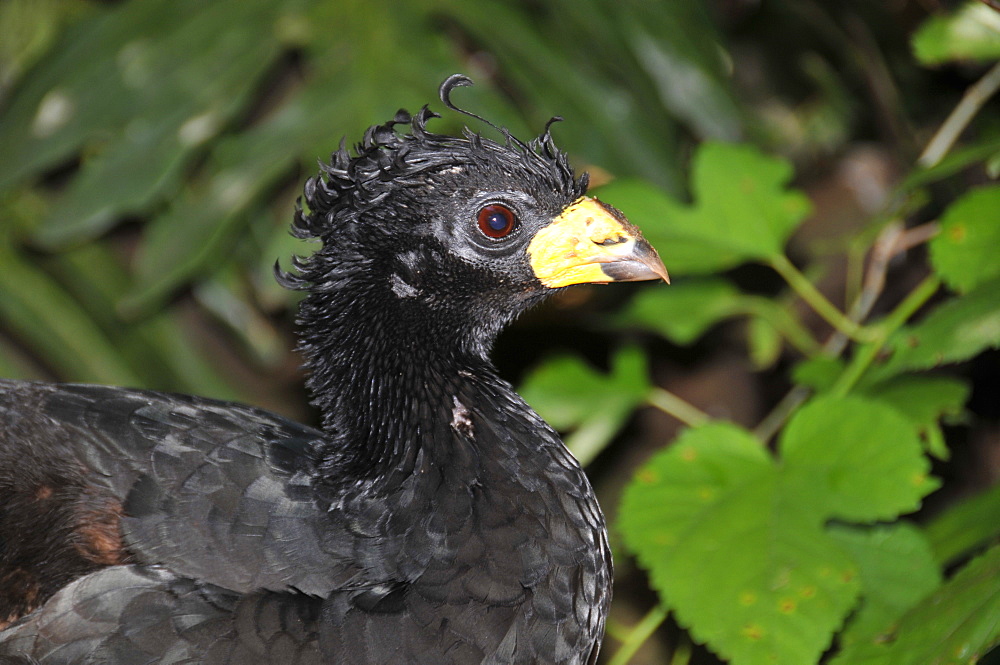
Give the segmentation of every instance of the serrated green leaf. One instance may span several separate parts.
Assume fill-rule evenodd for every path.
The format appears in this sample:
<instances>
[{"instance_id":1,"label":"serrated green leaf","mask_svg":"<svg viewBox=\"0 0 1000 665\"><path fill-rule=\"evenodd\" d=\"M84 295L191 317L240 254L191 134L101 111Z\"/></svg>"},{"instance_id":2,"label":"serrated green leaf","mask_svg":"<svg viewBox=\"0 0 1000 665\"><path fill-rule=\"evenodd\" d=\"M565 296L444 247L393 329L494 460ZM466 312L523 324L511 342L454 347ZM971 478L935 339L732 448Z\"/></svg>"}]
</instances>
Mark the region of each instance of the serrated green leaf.
<instances>
[{"instance_id":1,"label":"serrated green leaf","mask_svg":"<svg viewBox=\"0 0 1000 665\"><path fill-rule=\"evenodd\" d=\"M901 511L912 510L937 484L927 477L929 467L913 427L890 407L856 397L815 399L794 414L780 439L780 458L774 461L759 441L737 426L716 422L685 432L672 447L654 457L627 487L620 512L620 526L627 545L636 553L662 598L694 636L735 665L816 662L854 602L859 589L854 564L822 526L832 519L866 522L896 517ZM863 551L859 556L878 557L880 553ZM877 538L866 546L877 549Z\"/></svg>"},{"instance_id":2,"label":"serrated green leaf","mask_svg":"<svg viewBox=\"0 0 1000 665\"><path fill-rule=\"evenodd\" d=\"M646 463L626 490L620 510L620 526L624 539L650 573L653 585L694 637L736 665L816 662L856 598L859 587L853 562L822 532L821 523L825 502L818 494L790 495L781 477L787 473L773 461L760 442L734 424L714 423L684 432L675 444Z\"/></svg>"},{"instance_id":3,"label":"serrated green leaf","mask_svg":"<svg viewBox=\"0 0 1000 665\"><path fill-rule=\"evenodd\" d=\"M658 333L678 344L685 345L695 342L711 325L746 310L742 293L727 281L719 278L686 280L661 289L647 289L638 294L620 316L619 321L626 325L638 326Z\"/></svg>"},{"instance_id":4,"label":"serrated green leaf","mask_svg":"<svg viewBox=\"0 0 1000 665\"><path fill-rule=\"evenodd\" d=\"M986 349L1000 347L1000 287L1000 281L996 279L979 285L967 294L953 299L937 307L920 322L903 328L892 337L887 345L890 355L885 363L872 369L865 378L865 386L907 371L922 370L970 359Z\"/></svg>"},{"instance_id":5,"label":"serrated green leaf","mask_svg":"<svg viewBox=\"0 0 1000 665\"><path fill-rule=\"evenodd\" d=\"M600 374L577 357L563 356L546 361L531 372L518 391L533 408L557 430L574 430L566 439L567 445L584 465L594 458L613 437L635 408L644 402L650 390L644 353L634 348L627 348L618 352L614 357L610 374Z\"/></svg>"},{"instance_id":6,"label":"serrated green leaf","mask_svg":"<svg viewBox=\"0 0 1000 665\"><path fill-rule=\"evenodd\" d=\"M864 639L872 640L888 632L892 625L909 609L941 584L941 571L934 558L927 540L918 528L905 522L890 525L878 525L866 528L837 525L828 528L827 532L851 557L858 567L863 599L860 606L852 616L847 627L840 635L838 641L842 648Z\"/></svg>"},{"instance_id":7,"label":"serrated green leaf","mask_svg":"<svg viewBox=\"0 0 1000 665\"><path fill-rule=\"evenodd\" d=\"M652 244L661 248L664 259L674 274L703 274L729 268L747 261L765 262L782 254L787 239L810 211L810 203L800 192L785 189L793 170L788 162L762 153L750 146L707 142L701 145L694 159L692 171L692 190L695 203L684 207L653 186L634 180L619 180L601 188L599 194L614 205L629 211L630 218L640 226Z\"/></svg>"},{"instance_id":8,"label":"serrated green leaf","mask_svg":"<svg viewBox=\"0 0 1000 665\"><path fill-rule=\"evenodd\" d=\"M935 422L945 415L959 416L969 395L969 387L964 381L950 377L909 375L896 378L865 388L864 393L892 407L917 426L924 427Z\"/></svg>"},{"instance_id":9,"label":"serrated green leaf","mask_svg":"<svg viewBox=\"0 0 1000 665\"><path fill-rule=\"evenodd\" d=\"M969 563L944 584L904 614L895 627L888 633L850 645L832 661L830 665L968 665L976 662L989 650L1000 643L1000 546L995 546Z\"/></svg>"},{"instance_id":10,"label":"serrated green leaf","mask_svg":"<svg viewBox=\"0 0 1000 665\"><path fill-rule=\"evenodd\" d=\"M925 532L938 562L942 565L946 565L991 541L996 540L1000 534L1000 483L974 496L965 499L936 516L926 525Z\"/></svg>"},{"instance_id":11,"label":"serrated green leaf","mask_svg":"<svg viewBox=\"0 0 1000 665\"><path fill-rule=\"evenodd\" d=\"M972 190L953 203L940 218L941 231L929 244L931 262L937 272L948 285L959 292L966 292L980 284L1000 276L1000 222L1000 186L990 186Z\"/></svg>"},{"instance_id":12,"label":"serrated green leaf","mask_svg":"<svg viewBox=\"0 0 1000 665\"><path fill-rule=\"evenodd\" d=\"M969 0L957 11L950 14L933 16L925 21L913 36L913 49L917 59L927 66L957 60L991 61L1000 57L1000 14L986 4Z\"/></svg>"},{"instance_id":13,"label":"serrated green leaf","mask_svg":"<svg viewBox=\"0 0 1000 665\"><path fill-rule=\"evenodd\" d=\"M861 392L895 409L910 421L925 437L930 452L940 459L948 459L949 453L943 442L938 422L943 416L957 416L961 414L969 393L969 386L964 382L950 377L936 376L902 376L865 388Z\"/></svg>"},{"instance_id":14,"label":"serrated green leaf","mask_svg":"<svg viewBox=\"0 0 1000 665\"><path fill-rule=\"evenodd\" d=\"M827 503L827 515L855 522L870 522L887 519L918 508L921 498L938 486L937 481L929 477L930 465L922 453L922 447L914 427L890 407L854 396L840 398L820 396L801 408L793 415L781 436L779 448L792 493L821 495Z\"/></svg>"}]
</instances>

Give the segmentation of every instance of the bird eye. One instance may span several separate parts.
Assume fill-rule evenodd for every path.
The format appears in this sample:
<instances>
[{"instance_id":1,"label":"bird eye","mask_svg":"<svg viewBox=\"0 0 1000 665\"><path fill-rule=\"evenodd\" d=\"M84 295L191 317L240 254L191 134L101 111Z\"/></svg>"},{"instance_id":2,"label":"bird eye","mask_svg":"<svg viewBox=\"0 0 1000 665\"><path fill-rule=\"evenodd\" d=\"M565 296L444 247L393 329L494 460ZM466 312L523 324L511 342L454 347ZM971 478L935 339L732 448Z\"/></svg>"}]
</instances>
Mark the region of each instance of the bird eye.
<instances>
[{"instance_id":1,"label":"bird eye","mask_svg":"<svg viewBox=\"0 0 1000 665\"><path fill-rule=\"evenodd\" d=\"M479 210L477 217L478 225L481 231L487 236L494 239L500 239L505 237L513 231L517 224L517 219L514 213L504 205L496 204L490 204Z\"/></svg>"}]
</instances>

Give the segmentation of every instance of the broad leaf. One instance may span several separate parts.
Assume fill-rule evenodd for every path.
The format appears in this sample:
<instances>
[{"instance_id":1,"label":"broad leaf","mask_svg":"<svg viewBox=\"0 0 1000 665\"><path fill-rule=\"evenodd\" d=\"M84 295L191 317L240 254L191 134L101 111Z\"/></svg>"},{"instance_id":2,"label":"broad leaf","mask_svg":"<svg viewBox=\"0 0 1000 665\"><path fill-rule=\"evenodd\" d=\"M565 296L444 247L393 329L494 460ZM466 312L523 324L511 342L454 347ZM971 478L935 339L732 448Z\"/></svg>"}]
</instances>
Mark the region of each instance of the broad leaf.
<instances>
[{"instance_id":1,"label":"broad leaf","mask_svg":"<svg viewBox=\"0 0 1000 665\"><path fill-rule=\"evenodd\" d=\"M941 573L925 537L919 529L905 522L889 525L877 525L865 528L838 525L828 529L828 533L854 560L858 568L864 599L837 640L843 648L863 639L873 639L886 633L905 612L937 588L941 582Z\"/></svg>"},{"instance_id":2,"label":"broad leaf","mask_svg":"<svg viewBox=\"0 0 1000 665\"><path fill-rule=\"evenodd\" d=\"M824 355L821 355L801 361L792 369L792 376L795 382L811 388L821 393L831 388L844 370L844 364L842 360Z\"/></svg>"},{"instance_id":3,"label":"broad leaf","mask_svg":"<svg viewBox=\"0 0 1000 665\"><path fill-rule=\"evenodd\" d=\"M730 424L715 423L685 432L675 444L643 466L627 489L620 510L620 527L626 542L650 573L652 584L693 636L736 665L816 662L853 603L859 590L855 565L822 531L823 497L790 495L781 479L785 473L752 435Z\"/></svg>"},{"instance_id":4,"label":"broad leaf","mask_svg":"<svg viewBox=\"0 0 1000 665\"><path fill-rule=\"evenodd\" d=\"M929 477L930 465L922 453L922 447L914 427L890 407L857 397L834 398L819 397L798 410L789 422L782 435L779 448L788 479L797 494L821 496L825 504L825 515L855 522L871 522L893 518L898 514L916 509L922 497L938 486L937 481Z\"/></svg>"},{"instance_id":5,"label":"broad leaf","mask_svg":"<svg viewBox=\"0 0 1000 665\"><path fill-rule=\"evenodd\" d=\"M862 392L895 409L912 423L925 438L927 449L938 459L947 459L949 455L939 423L940 418L947 416L956 417L961 414L969 393L969 386L961 380L943 376L926 376L908 375L895 378L863 389Z\"/></svg>"},{"instance_id":6,"label":"broad leaf","mask_svg":"<svg viewBox=\"0 0 1000 665\"><path fill-rule=\"evenodd\" d=\"M932 265L946 283L958 292L966 292L982 283L1000 277L1000 185L972 190L950 206L940 219L941 231L930 243L930 256Z\"/></svg>"},{"instance_id":7,"label":"broad leaf","mask_svg":"<svg viewBox=\"0 0 1000 665\"><path fill-rule=\"evenodd\" d=\"M0 238L0 313L7 327L15 333L52 367L69 380L96 382L124 385L139 385L140 381L119 354L117 350L91 318L68 293L30 260L9 247L6 238Z\"/></svg>"},{"instance_id":8,"label":"broad leaf","mask_svg":"<svg viewBox=\"0 0 1000 665\"><path fill-rule=\"evenodd\" d=\"M964 499L933 518L925 527L925 531L937 561L943 565L951 564L962 556L1000 537L1000 483L974 496Z\"/></svg>"},{"instance_id":9,"label":"broad leaf","mask_svg":"<svg viewBox=\"0 0 1000 665\"><path fill-rule=\"evenodd\" d=\"M940 305L919 322L903 328L892 337L887 345L890 355L884 365L873 368L865 378L865 385L877 382L906 371L927 369L970 359L986 349L1000 347L1000 288L1000 280L995 279L978 286L967 294Z\"/></svg>"},{"instance_id":10,"label":"broad leaf","mask_svg":"<svg viewBox=\"0 0 1000 665\"><path fill-rule=\"evenodd\" d=\"M628 211L631 219L642 227L647 238L662 251L663 257L674 274L715 272L748 261L766 262L781 254L789 236L810 211L809 201L799 192L785 188L792 176L792 166L784 160L766 155L751 146L708 142L700 146L694 160L691 185L694 204L682 205L651 185L635 180L618 180L600 189L599 196Z\"/></svg>"},{"instance_id":11,"label":"broad leaf","mask_svg":"<svg viewBox=\"0 0 1000 665\"><path fill-rule=\"evenodd\" d=\"M972 0L967 0L959 10L953 13L934 16L925 21L913 37L913 49L916 56L923 64L931 65L957 60L991 61L1000 57L1000 15L986 4Z\"/></svg>"},{"instance_id":12,"label":"broad leaf","mask_svg":"<svg viewBox=\"0 0 1000 665\"><path fill-rule=\"evenodd\" d=\"M598 454L617 432L635 408L644 402L650 390L645 357L639 349L627 348L617 353L612 362L611 373L606 375L596 371L578 358L566 356L554 358L537 367L526 379L518 391L555 429L573 431L566 439L566 443L582 464L586 464Z\"/></svg>"},{"instance_id":13,"label":"broad leaf","mask_svg":"<svg viewBox=\"0 0 1000 665\"><path fill-rule=\"evenodd\" d=\"M682 281L667 288L643 290L630 303L619 319L623 324L637 326L654 331L677 344L685 345L693 343L717 322L745 311L745 296L725 279L710 279Z\"/></svg>"},{"instance_id":14,"label":"broad leaf","mask_svg":"<svg viewBox=\"0 0 1000 665\"><path fill-rule=\"evenodd\" d=\"M1000 545L996 545L968 564L943 585L907 612L891 629L848 646L830 665L965 665L976 662L992 647L1000 644Z\"/></svg>"},{"instance_id":15,"label":"broad leaf","mask_svg":"<svg viewBox=\"0 0 1000 665\"><path fill-rule=\"evenodd\" d=\"M637 554L663 600L694 637L736 665L816 662L853 606L860 589L856 565L823 527L831 519L867 522L891 518L914 507L937 484L927 476L929 468L913 426L891 408L856 397L817 399L795 413L780 441L781 456L775 461L759 441L737 426L716 422L685 432L674 445L652 458L627 487L620 511L620 527L627 545ZM878 558L880 542L873 538L856 557Z\"/></svg>"}]
</instances>

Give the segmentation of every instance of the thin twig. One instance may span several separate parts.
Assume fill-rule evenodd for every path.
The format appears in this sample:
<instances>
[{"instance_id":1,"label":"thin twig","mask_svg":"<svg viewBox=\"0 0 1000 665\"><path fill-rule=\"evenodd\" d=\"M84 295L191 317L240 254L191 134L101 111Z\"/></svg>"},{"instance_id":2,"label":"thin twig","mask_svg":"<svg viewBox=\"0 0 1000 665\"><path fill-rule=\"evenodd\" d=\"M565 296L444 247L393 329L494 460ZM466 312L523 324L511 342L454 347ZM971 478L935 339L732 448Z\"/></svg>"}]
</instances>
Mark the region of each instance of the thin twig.
<instances>
[{"instance_id":1,"label":"thin twig","mask_svg":"<svg viewBox=\"0 0 1000 665\"><path fill-rule=\"evenodd\" d=\"M850 319L834 305L783 255L778 254L769 261L769 265L777 271L800 297L808 303L811 308L832 326L852 339L863 342L867 341L866 332L858 323Z\"/></svg>"},{"instance_id":2,"label":"thin twig","mask_svg":"<svg viewBox=\"0 0 1000 665\"><path fill-rule=\"evenodd\" d=\"M654 387L647 397L647 402L653 406L676 418L686 425L693 427L706 423L710 420L710 416L696 407L672 393L659 387Z\"/></svg>"},{"instance_id":3,"label":"thin twig","mask_svg":"<svg viewBox=\"0 0 1000 665\"><path fill-rule=\"evenodd\" d=\"M897 330L936 292L940 285L940 278L932 274L924 279L895 309L878 328L876 340L860 347L848 366L831 389L830 394L837 396L844 396L853 388L880 352L891 335Z\"/></svg>"},{"instance_id":4,"label":"thin twig","mask_svg":"<svg viewBox=\"0 0 1000 665\"><path fill-rule=\"evenodd\" d=\"M626 665L635 653L665 620L668 613L667 608L657 605L633 628L607 665Z\"/></svg>"},{"instance_id":5,"label":"thin twig","mask_svg":"<svg viewBox=\"0 0 1000 665\"><path fill-rule=\"evenodd\" d=\"M862 290L849 310L848 317L859 324L866 320L884 289L890 263L898 255L926 242L938 233L939 227L936 222L927 223L904 231L900 222L894 222L887 225L882 231L873 246L869 265ZM824 345L824 354L832 356L839 356L847 346L848 338L836 331Z\"/></svg>"},{"instance_id":6,"label":"thin twig","mask_svg":"<svg viewBox=\"0 0 1000 665\"><path fill-rule=\"evenodd\" d=\"M939 163L947 153L972 119L989 98L1000 89L1000 63L997 63L978 81L967 90L962 99L941 126L916 162L924 168L929 168Z\"/></svg>"},{"instance_id":7,"label":"thin twig","mask_svg":"<svg viewBox=\"0 0 1000 665\"><path fill-rule=\"evenodd\" d=\"M873 246L869 265L865 275L862 289L849 309L848 318L857 325L866 319L883 291L889 266L893 258L900 254L926 242L939 232L938 223L929 223L904 231L898 222L887 225L882 231ZM754 435L762 441L767 442L779 431L791 413L809 398L813 390L805 386L794 386L755 428ZM835 330L823 345L822 354L831 357L838 357L846 348L849 338L843 331Z\"/></svg>"}]
</instances>

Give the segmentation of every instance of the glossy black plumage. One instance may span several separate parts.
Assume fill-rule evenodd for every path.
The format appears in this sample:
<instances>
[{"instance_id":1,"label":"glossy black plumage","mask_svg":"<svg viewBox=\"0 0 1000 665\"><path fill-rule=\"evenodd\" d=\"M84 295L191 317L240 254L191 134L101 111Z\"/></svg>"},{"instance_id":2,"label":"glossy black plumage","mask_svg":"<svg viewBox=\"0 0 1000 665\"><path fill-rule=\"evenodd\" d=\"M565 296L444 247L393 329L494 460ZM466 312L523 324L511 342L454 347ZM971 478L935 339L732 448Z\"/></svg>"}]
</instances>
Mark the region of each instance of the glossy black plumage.
<instances>
[{"instance_id":1,"label":"glossy black plumage","mask_svg":"<svg viewBox=\"0 0 1000 665\"><path fill-rule=\"evenodd\" d=\"M136 664L140 663L592 663L596 659L610 597L611 563L603 517L585 475L554 432L497 375L486 354L501 327L550 292L535 276L524 249L537 232L579 199L584 189L546 133L531 147L509 138L504 146L470 133L459 139L426 131L427 110L412 120L401 112L393 122L372 128L352 155L342 149L306 187L305 210L296 214L295 234L323 241L316 253L279 279L308 293L300 308L301 346L309 371L309 386L323 417L323 430L312 429L258 409L200 398L110 387L0 382L0 626L0 662ZM476 209L499 202L517 211L519 227L500 242L476 233ZM453 78L442 89L446 105L451 88L466 81Z\"/></svg>"}]
</instances>

